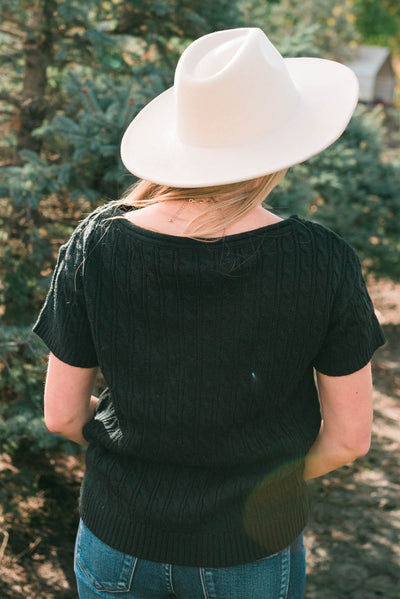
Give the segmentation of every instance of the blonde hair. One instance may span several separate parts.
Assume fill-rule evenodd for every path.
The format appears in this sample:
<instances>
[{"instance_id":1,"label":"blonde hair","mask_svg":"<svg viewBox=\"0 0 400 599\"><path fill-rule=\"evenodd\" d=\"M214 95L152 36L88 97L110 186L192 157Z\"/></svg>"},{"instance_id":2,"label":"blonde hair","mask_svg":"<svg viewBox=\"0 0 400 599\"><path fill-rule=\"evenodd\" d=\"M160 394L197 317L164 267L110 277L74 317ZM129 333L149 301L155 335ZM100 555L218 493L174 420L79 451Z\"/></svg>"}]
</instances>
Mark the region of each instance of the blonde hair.
<instances>
[{"instance_id":1,"label":"blonde hair","mask_svg":"<svg viewBox=\"0 0 400 599\"><path fill-rule=\"evenodd\" d=\"M266 198L285 176L287 168L255 179L233 183L206 187L182 188L163 185L144 180L139 180L129 188L121 199L111 203L117 205L131 206L135 208L143 208L159 202L181 200L200 202L204 202L205 209L198 215L189 221L183 232L183 236L196 239L212 236L233 224L263 202Z\"/></svg>"}]
</instances>

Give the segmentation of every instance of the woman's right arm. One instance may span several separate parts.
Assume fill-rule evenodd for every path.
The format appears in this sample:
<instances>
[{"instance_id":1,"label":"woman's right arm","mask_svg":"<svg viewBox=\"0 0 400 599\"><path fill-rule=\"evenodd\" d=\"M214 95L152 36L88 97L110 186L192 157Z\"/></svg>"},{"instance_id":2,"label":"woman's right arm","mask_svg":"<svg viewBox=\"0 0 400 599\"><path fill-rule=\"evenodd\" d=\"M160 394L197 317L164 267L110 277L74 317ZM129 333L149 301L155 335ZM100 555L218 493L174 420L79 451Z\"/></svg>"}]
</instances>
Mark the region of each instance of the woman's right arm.
<instances>
[{"instance_id":1,"label":"woman's right arm","mask_svg":"<svg viewBox=\"0 0 400 599\"><path fill-rule=\"evenodd\" d=\"M304 479L306 480L320 476L351 462L367 453L370 446L373 408L372 410L372 386L371 365L369 362L365 367L358 371L346 376L328 376L317 372L317 383L322 415L322 423L320 431L314 443L306 456L305 462Z\"/></svg>"}]
</instances>

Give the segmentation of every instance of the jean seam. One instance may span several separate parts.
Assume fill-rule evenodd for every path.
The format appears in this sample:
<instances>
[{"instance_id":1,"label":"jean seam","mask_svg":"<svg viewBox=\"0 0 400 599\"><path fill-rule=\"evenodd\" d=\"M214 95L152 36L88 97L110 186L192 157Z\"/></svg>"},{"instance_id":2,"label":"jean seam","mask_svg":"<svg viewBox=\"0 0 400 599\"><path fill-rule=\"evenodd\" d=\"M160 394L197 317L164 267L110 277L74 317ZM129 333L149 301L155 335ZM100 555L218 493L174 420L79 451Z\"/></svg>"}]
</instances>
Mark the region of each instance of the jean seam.
<instances>
[{"instance_id":1,"label":"jean seam","mask_svg":"<svg viewBox=\"0 0 400 599\"><path fill-rule=\"evenodd\" d=\"M204 578L204 570L203 568L199 568L199 572L202 588L203 589L204 599L208 599L207 594L206 588L206 584Z\"/></svg>"},{"instance_id":2,"label":"jean seam","mask_svg":"<svg viewBox=\"0 0 400 599\"><path fill-rule=\"evenodd\" d=\"M109 593L112 592L117 596L118 594L130 592L132 584L132 580L134 571L136 566L136 560L132 569L132 575L129 582L129 586L126 588L115 588L111 589L103 585L105 584L100 584L96 581L93 578L82 565L78 560L76 565L75 572L77 574L79 570L81 574L88 586L97 593L105 592Z\"/></svg>"},{"instance_id":3,"label":"jean seam","mask_svg":"<svg viewBox=\"0 0 400 599\"><path fill-rule=\"evenodd\" d=\"M129 581L129 591L130 591L132 587L133 579L137 564L138 560L137 556L136 558L135 556L133 566L131 571L131 575Z\"/></svg>"},{"instance_id":4,"label":"jean seam","mask_svg":"<svg viewBox=\"0 0 400 599\"><path fill-rule=\"evenodd\" d=\"M213 589L210 589L209 581L207 581L207 578L212 578L212 574L209 570L208 572L206 568L199 568L199 573L203 591L204 597L204 599L216 599L216 597L215 593Z\"/></svg>"},{"instance_id":5,"label":"jean seam","mask_svg":"<svg viewBox=\"0 0 400 599\"><path fill-rule=\"evenodd\" d=\"M96 580L91 573L87 571L80 558L80 553L82 545L82 538L84 527L82 520L78 529L76 545L77 551L74 557L75 567L79 569L86 580L90 585L94 589L98 592L104 592L125 593L131 590L134 573L137 565L138 558L131 556L125 554L121 571L121 576L125 577L129 572L131 570L129 578L127 578L126 583L123 588L116 588L110 589L107 583ZM100 543L104 543L100 540L99 538Z\"/></svg>"},{"instance_id":6,"label":"jean seam","mask_svg":"<svg viewBox=\"0 0 400 599\"><path fill-rule=\"evenodd\" d=\"M173 585L172 578L172 565L168 564L164 564L164 568L165 580L166 588L168 592L176 596Z\"/></svg>"},{"instance_id":7,"label":"jean seam","mask_svg":"<svg viewBox=\"0 0 400 599\"><path fill-rule=\"evenodd\" d=\"M286 548L282 553L282 569L281 584L281 588L280 592L279 599L287 599L289 587L290 575L290 548Z\"/></svg>"}]
</instances>

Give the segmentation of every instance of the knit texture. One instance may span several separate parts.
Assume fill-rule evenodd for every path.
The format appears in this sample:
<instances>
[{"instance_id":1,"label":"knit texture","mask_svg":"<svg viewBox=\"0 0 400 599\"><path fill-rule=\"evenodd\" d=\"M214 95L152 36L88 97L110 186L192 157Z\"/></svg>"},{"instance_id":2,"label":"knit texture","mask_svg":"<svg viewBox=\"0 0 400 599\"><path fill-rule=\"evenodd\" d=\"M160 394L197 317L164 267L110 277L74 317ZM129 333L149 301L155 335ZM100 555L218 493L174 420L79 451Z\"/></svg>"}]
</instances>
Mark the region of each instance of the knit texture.
<instances>
[{"instance_id":1,"label":"knit texture","mask_svg":"<svg viewBox=\"0 0 400 599\"><path fill-rule=\"evenodd\" d=\"M321 417L312 368L331 376L347 375L363 367L384 339L363 281L358 256L344 240L323 226L294 217L269 226L209 242L162 234L138 227L123 217L124 208L109 206L103 211L97 210L79 225L68 242L62 246L46 302L33 329L59 359L76 367L100 366L106 382L94 419L84 426L83 433L89 444L80 503L81 515L88 528L102 541L123 552L154 561L197 566L227 566L251 561L279 551L292 542L305 526L309 512L309 496L303 479L304 457L318 434Z\"/></svg>"}]
</instances>

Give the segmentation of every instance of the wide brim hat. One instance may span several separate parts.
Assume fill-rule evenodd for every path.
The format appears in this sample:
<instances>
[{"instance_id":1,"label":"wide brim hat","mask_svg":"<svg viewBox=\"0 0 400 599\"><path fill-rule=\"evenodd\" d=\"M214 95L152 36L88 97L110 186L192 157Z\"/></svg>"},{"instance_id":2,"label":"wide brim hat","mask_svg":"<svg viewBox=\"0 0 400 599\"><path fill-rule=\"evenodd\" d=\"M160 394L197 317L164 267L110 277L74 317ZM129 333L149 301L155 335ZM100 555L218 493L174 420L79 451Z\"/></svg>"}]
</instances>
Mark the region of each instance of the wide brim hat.
<instances>
[{"instance_id":1,"label":"wide brim hat","mask_svg":"<svg viewBox=\"0 0 400 599\"><path fill-rule=\"evenodd\" d=\"M123 136L121 144L121 158L127 169L137 177L168 186L191 188L226 184L251 179L281 170L304 161L331 145L345 130L357 104L359 86L357 78L351 69L335 61L310 57L283 58L260 28L241 28L215 32L201 37L188 46L179 59L175 74L174 85L147 104L132 121Z\"/></svg>"}]
</instances>

